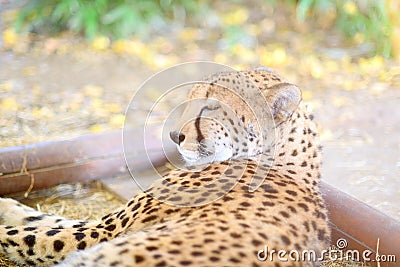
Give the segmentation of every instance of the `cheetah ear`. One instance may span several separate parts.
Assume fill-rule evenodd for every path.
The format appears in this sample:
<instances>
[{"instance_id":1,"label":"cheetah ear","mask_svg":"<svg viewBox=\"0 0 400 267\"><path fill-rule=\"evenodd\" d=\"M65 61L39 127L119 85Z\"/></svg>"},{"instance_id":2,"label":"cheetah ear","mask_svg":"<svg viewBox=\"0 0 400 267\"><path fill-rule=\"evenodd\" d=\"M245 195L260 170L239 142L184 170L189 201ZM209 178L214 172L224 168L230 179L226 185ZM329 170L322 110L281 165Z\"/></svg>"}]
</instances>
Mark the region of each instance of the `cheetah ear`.
<instances>
[{"instance_id":1,"label":"cheetah ear","mask_svg":"<svg viewBox=\"0 0 400 267\"><path fill-rule=\"evenodd\" d=\"M300 89L295 85L288 83L279 83L269 88L267 97L267 101L269 102L271 109L273 118L274 118L276 125L278 125L286 121L297 108L302 98Z\"/></svg>"}]
</instances>

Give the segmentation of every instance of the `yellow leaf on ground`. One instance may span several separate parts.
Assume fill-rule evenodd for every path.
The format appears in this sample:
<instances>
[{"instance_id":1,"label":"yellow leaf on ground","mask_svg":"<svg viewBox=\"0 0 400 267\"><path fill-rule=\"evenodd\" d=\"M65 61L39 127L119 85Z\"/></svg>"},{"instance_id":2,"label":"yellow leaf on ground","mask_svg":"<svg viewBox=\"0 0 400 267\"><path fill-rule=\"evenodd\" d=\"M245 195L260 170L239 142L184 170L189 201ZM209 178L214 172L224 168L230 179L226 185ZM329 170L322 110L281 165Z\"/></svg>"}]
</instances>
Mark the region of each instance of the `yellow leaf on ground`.
<instances>
[{"instance_id":1,"label":"yellow leaf on ground","mask_svg":"<svg viewBox=\"0 0 400 267\"><path fill-rule=\"evenodd\" d=\"M166 37L158 36L151 44L152 48L160 53L167 54L171 55L174 48L174 44L168 39Z\"/></svg>"},{"instance_id":2,"label":"yellow leaf on ground","mask_svg":"<svg viewBox=\"0 0 400 267\"><path fill-rule=\"evenodd\" d=\"M347 1L343 6L344 11L350 15L353 15L357 13L358 12L358 8L356 4L352 1Z\"/></svg>"},{"instance_id":3,"label":"yellow leaf on ground","mask_svg":"<svg viewBox=\"0 0 400 267\"><path fill-rule=\"evenodd\" d=\"M147 60L143 60L149 64L149 65L154 67L158 69L159 68L164 68L173 64L175 61L173 57L165 56L166 55L157 54L159 55L155 55L151 60L145 59Z\"/></svg>"},{"instance_id":4,"label":"yellow leaf on ground","mask_svg":"<svg viewBox=\"0 0 400 267\"><path fill-rule=\"evenodd\" d=\"M320 65L319 64L315 64L311 66L311 68L310 72L312 77L316 79L320 79L322 75L323 71Z\"/></svg>"},{"instance_id":5,"label":"yellow leaf on ground","mask_svg":"<svg viewBox=\"0 0 400 267\"><path fill-rule=\"evenodd\" d=\"M50 118L54 117L54 112L47 107L43 107L39 108L34 108L32 111L32 113L33 117L37 119Z\"/></svg>"},{"instance_id":6,"label":"yellow leaf on ground","mask_svg":"<svg viewBox=\"0 0 400 267\"><path fill-rule=\"evenodd\" d=\"M284 48L278 48L274 50L272 54L273 56L274 62L277 64L283 64L285 63L287 58L286 51Z\"/></svg>"},{"instance_id":7,"label":"yellow leaf on ground","mask_svg":"<svg viewBox=\"0 0 400 267\"><path fill-rule=\"evenodd\" d=\"M246 67L246 64L233 64L231 67L236 70L241 70L246 69L247 65Z\"/></svg>"},{"instance_id":8,"label":"yellow leaf on ground","mask_svg":"<svg viewBox=\"0 0 400 267\"><path fill-rule=\"evenodd\" d=\"M85 96L92 97L99 97L103 95L103 93L104 89L102 87L94 85L87 85L83 88L83 92Z\"/></svg>"},{"instance_id":9,"label":"yellow leaf on ground","mask_svg":"<svg viewBox=\"0 0 400 267\"><path fill-rule=\"evenodd\" d=\"M18 104L15 98L13 97L7 97L1 100L1 104L0 106L2 110L9 111L16 111L18 108Z\"/></svg>"},{"instance_id":10,"label":"yellow leaf on ground","mask_svg":"<svg viewBox=\"0 0 400 267\"><path fill-rule=\"evenodd\" d=\"M400 61L400 26L397 26L397 28L393 29L391 36L392 52L394 57L399 61Z\"/></svg>"},{"instance_id":11,"label":"yellow leaf on ground","mask_svg":"<svg viewBox=\"0 0 400 267\"><path fill-rule=\"evenodd\" d=\"M271 51L267 50L265 47L261 47L259 51L260 55L260 61L261 65L266 66L275 66L283 64L285 64L287 60L287 56L285 48L281 47L276 48Z\"/></svg>"},{"instance_id":12,"label":"yellow leaf on ground","mask_svg":"<svg viewBox=\"0 0 400 267\"><path fill-rule=\"evenodd\" d=\"M400 82L400 66L394 66L387 70L384 70L380 71L379 76L380 81L388 82L393 81L395 81L397 78Z\"/></svg>"},{"instance_id":13,"label":"yellow leaf on ground","mask_svg":"<svg viewBox=\"0 0 400 267\"><path fill-rule=\"evenodd\" d=\"M325 60L324 64L324 68L330 73L331 73L335 72L339 70L339 66L337 62L333 60Z\"/></svg>"},{"instance_id":14,"label":"yellow leaf on ground","mask_svg":"<svg viewBox=\"0 0 400 267\"><path fill-rule=\"evenodd\" d=\"M103 107L103 101L101 99L95 98L91 100L91 106L95 109L102 109L104 112Z\"/></svg>"},{"instance_id":15,"label":"yellow leaf on ground","mask_svg":"<svg viewBox=\"0 0 400 267\"><path fill-rule=\"evenodd\" d=\"M351 90L357 89L355 82L346 80L346 81L343 82L343 89L350 91Z\"/></svg>"},{"instance_id":16,"label":"yellow leaf on ground","mask_svg":"<svg viewBox=\"0 0 400 267\"><path fill-rule=\"evenodd\" d=\"M121 54L126 53L127 40L119 40L115 42L114 42L112 46L112 50L116 53L117 53Z\"/></svg>"},{"instance_id":17,"label":"yellow leaf on ground","mask_svg":"<svg viewBox=\"0 0 400 267\"><path fill-rule=\"evenodd\" d=\"M240 58L242 61L247 62L251 62L256 60L257 56L254 51L240 44L235 44L231 49L232 53L236 56Z\"/></svg>"},{"instance_id":18,"label":"yellow leaf on ground","mask_svg":"<svg viewBox=\"0 0 400 267\"><path fill-rule=\"evenodd\" d=\"M125 117L123 114L115 114L117 115L113 115L110 119L110 122L112 126L120 128L122 127L124 123Z\"/></svg>"},{"instance_id":19,"label":"yellow leaf on ground","mask_svg":"<svg viewBox=\"0 0 400 267\"><path fill-rule=\"evenodd\" d=\"M228 63L228 56L224 53L217 53L214 57L214 61L221 64L225 64Z\"/></svg>"},{"instance_id":20,"label":"yellow leaf on ground","mask_svg":"<svg viewBox=\"0 0 400 267\"><path fill-rule=\"evenodd\" d=\"M353 39L357 44L361 44L365 42L365 35L362 33L356 33L353 38Z\"/></svg>"},{"instance_id":21,"label":"yellow leaf on ground","mask_svg":"<svg viewBox=\"0 0 400 267\"><path fill-rule=\"evenodd\" d=\"M108 37L104 36L99 36L95 38L94 38L92 42L91 41L91 46L94 50L101 51L106 50L110 45L110 39Z\"/></svg>"},{"instance_id":22,"label":"yellow leaf on ground","mask_svg":"<svg viewBox=\"0 0 400 267\"><path fill-rule=\"evenodd\" d=\"M241 25L246 22L249 16L249 13L247 9L240 7L239 7L235 10L221 15L221 17L222 23L225 25Z\"/></svg>"},{"instance_id":23,"label":"yellow leaf on ground","mask_svg":"<svg viewBox=\"0 0 400 267\"><path fill-rule=\"evenodd\" d=\"M371 65L375 68L379 69L382 68L385 62L384 58L381 56L377 55L373 57L372 57L370 61Z\"/></svg>"},{"instance_id":24,"label":"yellow leaf on ground","mask_svg":"<svg viewBox=\"0 0 400 267\"><path fill-rule=\"evenodd\" d=\"M310 75L315 79L319 79L321 78L324 71L323 67L323 63L319 57L318 57L314 54L308 54L299 62L301 65L303 70L305 70L305 74L309 74Z\"/></svg>"},{"instance_id":25,"label":"yellow leaf on ground","mask_svg":"<svg viewBox=\"0 0 400 267\"><path fill-rule=\"evenodd\" d=\"M1 83L0 84L0 92L10 92L12 90L13 86L13 81L9 80L10 81L5 81Z\"/></svg>"},{"instance_id":26,"label":"yellow leaf on ground","mask_svg":"<svg viewBox=\"0 0 400 267\"><path fill-rule=\"evenodd\" d=\"M121 112L122 108L120 104L112 103L107 103L104 105L104 109L111 113L117 113Z\"/></svg>"},{"instance_id":27,"label":"yellow leaf on ground","mask_svg":"<svg viewBox=\"0 0 400 267\"><path fill-rule=\"evenodd\" d=\"M102 131L103 129L104 128L100 125L97 124L93 125L90 127L90 132L94 133L98 133Z\"/></svg>"},{"instance_id":28,"label":"yellow leaf on ground","mask_svg":"<svg viewBox=\"0 0 400 267\"><path fill-rule=\"evenodd\" d=\"M5 30L4 30L2 35L4 46L7 49L9 49L13 47L17 42L17 35L14 30L15 29L9 28Z\"/></svg>"},{"instance_id":29,"label":"yellow leaf on ground","mask_svg":"<svg viewBox=\"0 0 400 267\"><path fill-rule=\"evenodd\" d=\"M358 64L362 71L366 73L376 72L382 69L383 66L385 62L384 58L381 56L373 56L375 57L367 58L360 58Z\"/></svg>"},{"instance_id":30,"label":"yellow leaf on ground","mask_svg":"<svg viewBox=\"0 0 400 267\"><path fill-rule=\"evenodd\" d=\"M120 40L115 42L112 48L114 52L119 53L124 53L136 56L143 60L147 59L152 58L153 54L153 53L149 47L144 43L139 41L133 40Z\"/></svg>"},{"instance_id":31,"label":"yellow leaf on ground","mask_svg":"<svg viewBox=\"0 0 400 267\"><path fill-rule=\"evenodd\" d=\"M194 28L186 27L179 32L178 36L181 41L187 42L191 41L196 40L198 35L199 35L199 30Z\"/></svg>"}]
</instances>

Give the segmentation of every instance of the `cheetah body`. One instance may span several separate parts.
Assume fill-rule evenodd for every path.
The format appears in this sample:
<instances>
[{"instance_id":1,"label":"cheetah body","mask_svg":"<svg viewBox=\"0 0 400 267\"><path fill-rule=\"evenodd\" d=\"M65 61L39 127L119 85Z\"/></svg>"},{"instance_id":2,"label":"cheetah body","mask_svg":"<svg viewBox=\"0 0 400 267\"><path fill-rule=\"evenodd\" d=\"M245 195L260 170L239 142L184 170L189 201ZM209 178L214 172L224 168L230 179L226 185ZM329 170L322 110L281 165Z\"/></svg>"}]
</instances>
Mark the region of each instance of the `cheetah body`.
<instances>
[{"instance_id":1,"label":"cheetah body","mask_svg":"<svg viewBox=\"0 0 400 267\"><path fill-rule=\"evenodd\" d=\"M56 264L60 266L292 266L318 266L318 262L272 260L260 261L257 257L262 249L292 251L313 250L319 252L328 248L330 234L326 209L318 187L320 160L319 143L314 123L310 119L301 101L300 91L276 74L266 69L256 69L250 71L221 73L208 77L207 83L193 87L188 99L202 98L203 106L188 107L184 114L198 112L197 119L205 110L210 120L201 118L179 126L171 136L188 165L206 166L199 170L172 170L148 189L132 198L125 206L96 221L73 221L55 216L43 214L9 199L0 200L0 242L0 252L19 263L38 266L48 266ZM258 104L246 90L252 86L259 90L272 111L266 118L272 126L257 126L252 112L236 93L245 94L252 105ZM272 134L277 135L271 142L259 136ZM259 184L257 190L249 190L249 186L255 181ZM234 89L222 91L218 84ZM232 111L236 116L226 116ZM263 139L268 145L261 146ZM209 140L214 141L214 146L210 145ZM224 102L222 106L216 100Z\"/></svg>"}]
</instances>

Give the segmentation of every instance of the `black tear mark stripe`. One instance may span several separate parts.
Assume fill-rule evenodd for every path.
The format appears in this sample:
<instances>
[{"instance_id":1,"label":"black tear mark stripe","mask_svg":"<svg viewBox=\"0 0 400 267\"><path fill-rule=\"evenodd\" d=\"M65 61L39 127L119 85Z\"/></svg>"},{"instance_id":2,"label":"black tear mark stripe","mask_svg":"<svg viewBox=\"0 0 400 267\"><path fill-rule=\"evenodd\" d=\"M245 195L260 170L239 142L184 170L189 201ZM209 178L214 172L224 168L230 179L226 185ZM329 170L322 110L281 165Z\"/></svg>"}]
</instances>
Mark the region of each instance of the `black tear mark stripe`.
<instances>
[{"instance_id":1,"label":"black tear mark stripe","mask_svg":"<svg viewBox=\"0 0 400 267\"><path fill-rule=\"evenodd\" d=\"M197 136L197 141L200 143L204 138L204 137L200 129L200 124L201 116L203 112L206 108L207 107L203 107L200 112L195 121L195 125Z\"/></svg>"},{"instance_id":2,"label":"black tear mark stripe","mask_svg":"<svg viewBox=\"0 0 400 267\"><path fill-rule=\"evenodd\" d=\"M41 220L45 217L44 215L40 215L38 216L30 216L25 218L24 221L27 222L31 222Z\"/></svg>"}]
</instances>

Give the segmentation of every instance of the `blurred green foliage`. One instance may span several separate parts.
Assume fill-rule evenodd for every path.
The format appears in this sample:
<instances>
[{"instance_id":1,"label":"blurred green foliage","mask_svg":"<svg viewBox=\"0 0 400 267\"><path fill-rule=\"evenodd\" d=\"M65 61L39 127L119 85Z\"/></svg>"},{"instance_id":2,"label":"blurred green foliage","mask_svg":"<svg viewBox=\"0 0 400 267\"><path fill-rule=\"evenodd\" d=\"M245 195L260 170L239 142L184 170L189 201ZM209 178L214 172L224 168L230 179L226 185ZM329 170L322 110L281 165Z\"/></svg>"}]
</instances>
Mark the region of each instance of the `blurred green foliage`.
<instances>
[{"instance_id":1,"label":"blurred green foliage","mask_svg":"<svg viewBox=\"0 0 400 267\"><path fill-rule=\"evenodd\" d=\"M49 33L56 33L66 29L83 33L89 40L98 35L104 35L115 38L121 38L128 37L133 34L141 36L145 36L149 29L160 29L178 21L183 25L188 18L199 21L204 20L204 11L211 10L211 1L172 0L59 0L31 0L20 10L16 25L17 30L26 29L32 32L45 30ZM282 3L294 7L299 20L322 18L328 13L334 14L333 22L338 29L343 32L345 36L351 39L356 39L374 44L377 53L386 56L390 55L392 45L389 39L391 32L391 22L388 17L384 0L287 0L283 1L273 0L263 0L261 4L275 4ZM235 4L245 4L245 0L235 0ZM227 28L225 34L233 34Z\"/></svg>"},{"instance_id":2,"label":"blurred green foliage","mask_svg":"<svg viewBox=\"0 0 400 267\"><path fill-rule=\"evenodd\" d=\"M360 37L366 41L373 43L377 53L389 57L391 53L392 44L389 39L391 34L392 27L385 4L384 0L286 0L285 2L295 6L297 15L300 20L304 20L312 17L316 18L325 16L329 12L334 13L334 24L348 39Z\"/></svg>"},{"instance_id":3,"label":"blurred green foliage","mask_svg":"<svg viewBox=\"0 0 400 267\"><path fill-rule=\"evenodd\" d=\"M117 38L122 38L134 34L139 35L145 33L149 26L163 27L169 22L179 20L184 20L186 16L197 14L202 8L202 2L187 0L82 0L31 0L20 10L16 24L17 30L25 29L32 32L45 30L49 33L56 33L66 29L69 29L76 32L82 32L89 40L98 35L105 35Z\"/></svg>"}]
</instances>

